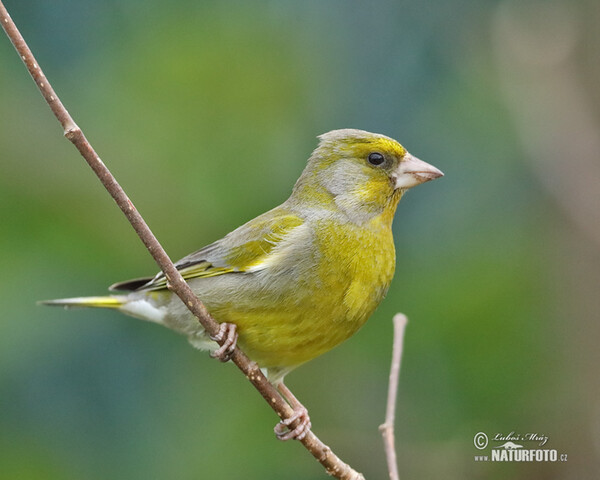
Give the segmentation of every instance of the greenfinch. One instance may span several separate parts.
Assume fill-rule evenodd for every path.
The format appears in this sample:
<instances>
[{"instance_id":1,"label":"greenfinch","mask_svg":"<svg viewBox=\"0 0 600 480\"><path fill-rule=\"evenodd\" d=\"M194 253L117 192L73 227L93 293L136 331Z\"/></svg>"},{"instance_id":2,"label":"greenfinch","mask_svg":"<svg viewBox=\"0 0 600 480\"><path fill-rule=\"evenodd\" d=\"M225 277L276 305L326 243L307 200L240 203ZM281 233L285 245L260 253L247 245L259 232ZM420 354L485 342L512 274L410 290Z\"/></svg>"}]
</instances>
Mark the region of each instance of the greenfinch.
<instances>
[{"instance_id":1,"label":"greenfinch","mask_svg":"<svg viewBox=\"0 0 600 480\"><path fill-rule=\"evenodd\" d=\"M283 379L291 370L331 349L350 337L363 325L386 295L395 270L395 251L391 226L398 202L407 189L444 175L441 171L411 155L396 141L386 136L355 129L341 129L323 134L290 196L283 204L255 218L213 243L179 260L175 265L216 321L224 325L236 325L233 330L222 329L221 334L239 345L244 352L264 370L272 384L284 388ZM163 272L151 277L113 284L109 289L126 293L100 297L81 297L42 302L51 305L112 308L134 317L160 324L185 335L194 347L215 351L219 345L206 334L202 326L177 297L167 289ZM276 430L280 439L301 438L310 425L302 406L286 388L286 397L305 419L304 428L290 436Z\"/></svg>"}]
</instances>

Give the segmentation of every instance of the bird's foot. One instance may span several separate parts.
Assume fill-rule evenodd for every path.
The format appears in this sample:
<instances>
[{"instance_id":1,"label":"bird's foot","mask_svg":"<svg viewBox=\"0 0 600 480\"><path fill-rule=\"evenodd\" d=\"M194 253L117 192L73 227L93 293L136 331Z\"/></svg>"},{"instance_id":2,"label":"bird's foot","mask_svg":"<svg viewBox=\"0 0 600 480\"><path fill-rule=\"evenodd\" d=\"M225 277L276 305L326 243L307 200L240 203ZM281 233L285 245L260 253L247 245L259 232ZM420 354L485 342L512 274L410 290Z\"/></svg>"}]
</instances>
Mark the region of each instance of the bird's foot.
<instances>
[{"instance_id":1,"label":"bird's foot","mask_svg":"<svg viewBox=\"0 0 600 480\"><path fill-rule=\"evenodd\" d=\"M301 408L295 409L293 414L286 419L282 420L274 427L274 431L278 439L282 441L286 441L292 439L302 440L310 430L311 424L307 409L302 405ZM298 420L298 424L295 428L291 429L289 425Z\"/></svg>"},{"instance_id":2,"label":"bird's foot","mask_svg":"<svg viewBox=\"0 0 600 480\"><path fill-rule=\"evenodd\" d=\"M225 322L220 324L219 330L217 334L213 336L210 336L211 340L218 342L225 341L219 348L210 354L210 356L217 359L222 362L226 362L230 360L236 345L238 337L237 328L235 324Z\"/></svg>"},{"instance_id":3,"label":"bird's foot","mask_svg":"<svg viewBox=\"0 0 600 480\"><path fill-rule=\"evenodd\" d=\"M279 391L283 394L284 398L289 402L295 412L289 417L280 421L274 428L274 431L278 439L282 441L286 441L292 439L303 440L311 428L311 423L308 411L296 398L288 388L282 383L278 386ZM292 428L291 425L295 422L297 422L296 426Z\"/></svg>"}]
</instances>

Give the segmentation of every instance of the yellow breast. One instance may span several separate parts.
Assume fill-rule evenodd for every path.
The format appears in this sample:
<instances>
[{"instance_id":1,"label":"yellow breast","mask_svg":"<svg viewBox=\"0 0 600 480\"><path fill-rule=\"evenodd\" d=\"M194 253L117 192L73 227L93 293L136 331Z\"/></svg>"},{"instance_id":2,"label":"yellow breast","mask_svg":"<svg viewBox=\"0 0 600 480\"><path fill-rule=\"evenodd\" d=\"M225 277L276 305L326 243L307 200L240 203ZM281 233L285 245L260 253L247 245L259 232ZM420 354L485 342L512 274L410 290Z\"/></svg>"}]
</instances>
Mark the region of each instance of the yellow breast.
<instances>
[{"instance_id":1,"label":"yellow breast","mask_svg":"<svg viewBox=\"0 0 600 480\"><path fill-rule=\"evenodd\" d=\"M320 277L326 286L331 301L331 292L335 292L335 310L337 314L333 320L345 324L350 335L360 328L385 295L392 279L395 267L395 253L391 228L377 219L367 228L348 225L341 228L333 223L324 225L320 232L321 248L323 259L320 265Z\"/></svg>"},{"instance_id":2,"label":"yellow breast","mask_svg":"<svg viewBox=\"0 0 600 480\"><path fill-rule=\"evenodd\" d=\"M231 305L225 311L215 312L220 321L231 321L238 325L241 346L249 356L263 367L272 368L290 368L295 367L331 349L348 338L360 328L373 312L385 295L393 276L395 265L395 253L390 225L375 220L368 228L351 225L340 225L331 220L319 220L315 228L317 259L314 275L299 280L296 291L292 291L278 302L263 304L250 311Z\"/></svg>"}]
</instances>

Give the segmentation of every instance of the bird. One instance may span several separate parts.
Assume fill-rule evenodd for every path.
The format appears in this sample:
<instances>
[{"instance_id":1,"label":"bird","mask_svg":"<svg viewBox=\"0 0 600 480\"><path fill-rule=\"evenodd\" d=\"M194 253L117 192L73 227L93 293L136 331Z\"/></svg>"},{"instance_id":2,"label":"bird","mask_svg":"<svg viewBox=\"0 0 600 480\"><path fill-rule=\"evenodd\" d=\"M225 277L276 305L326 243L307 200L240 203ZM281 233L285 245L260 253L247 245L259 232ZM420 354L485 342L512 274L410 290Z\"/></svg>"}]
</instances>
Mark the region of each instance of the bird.
<instances>
[{"instance_id":1,"label":"bird","mask_svg":"<svg viewBox=\"0 0 600 480\"><path fill-rule=\"evenodd\" d=\"M396 263L392 224L398 203L408 189L444 175L439 169L413 156L397 141L387 136L356 129L341 129L322 134L289 198L280 205L244 224L218 240L176 262L175 266L220 326L219 334L211 338L178 297L169 290L164 274L116 283L108 288L115 293L106 296L69 298L43 301L42 304L69 307L93 307L115 309L130 316L162 325L186 336L192 345L226 361L236 344L266 372L267 377L293 408L295 415L280 422L274 430L280 440L302 439L311 428L308 411L284 384L284 377L295 368L337 346L358 331L385 297L393 277ZM289 425L297 419L296 428Z\"/></svg>"}]
</instances>

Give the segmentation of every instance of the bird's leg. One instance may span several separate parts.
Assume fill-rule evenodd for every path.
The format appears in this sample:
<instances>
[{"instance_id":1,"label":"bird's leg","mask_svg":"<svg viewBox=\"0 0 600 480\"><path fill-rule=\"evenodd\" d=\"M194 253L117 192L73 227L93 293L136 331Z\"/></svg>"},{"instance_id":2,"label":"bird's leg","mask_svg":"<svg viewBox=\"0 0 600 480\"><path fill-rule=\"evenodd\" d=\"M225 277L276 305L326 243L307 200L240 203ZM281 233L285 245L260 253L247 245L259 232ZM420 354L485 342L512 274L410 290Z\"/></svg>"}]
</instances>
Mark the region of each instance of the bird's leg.
<instances>
[{"instance_id":1,"label":"bird's leg","mask_svg":"<svg viewBox=\"0 0 600 480\"><path fill-rule=\"evenodd\" d=\"M220 324L219 330L217 334L213 336L210 336L211 340L218 342L225 341L218 349L211 353L211 357L215 358L223 362L229 361L234 350L235 349L238 337L237 328L235 324L225 322Z\"/></svg>"},{"instance_id":2,"label":"bird's leg","mask_svg":"<svg viewBox=\"0 0 600 480\"><path fill-rule=\"evenodd\" d=\"M278 439L282 441L286 441L292 439L302 440L310 430L311 426L311 422L309 416L308 411L285 385L282 381L277 386L277 388L282 395L294 410L294 412L289 418L281 420L274 428L274 431ZM299 421L296 427L290 430L290 426L294 421Z\"/></svg>"}]
</instances>

